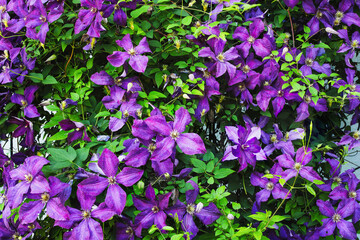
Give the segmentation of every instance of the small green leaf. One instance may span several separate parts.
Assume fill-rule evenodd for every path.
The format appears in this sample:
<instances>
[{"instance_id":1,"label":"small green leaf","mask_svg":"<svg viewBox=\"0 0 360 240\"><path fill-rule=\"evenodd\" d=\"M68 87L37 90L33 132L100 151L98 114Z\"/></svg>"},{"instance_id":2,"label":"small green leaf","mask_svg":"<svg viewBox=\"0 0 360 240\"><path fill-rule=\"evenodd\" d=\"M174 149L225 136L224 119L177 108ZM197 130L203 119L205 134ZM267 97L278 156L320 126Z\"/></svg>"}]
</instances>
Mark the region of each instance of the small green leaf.
<instances>
[{"instance_id":1,"label":"small green leaf","mask_svg":"<svg viewBox=\"0 0 360 240\"><path fill-rule=\"evenodd\" d=\"M191 161L194 166L194 167L199 168L205 172L206 168L206 166L205 162L204 162L201 160L195 159L197 158L192 158Z\"/></svg>"},{"instance_id":2,"label":"small green leaf","mask_svg":"<svg viewBox=\"0 0 360 240\"><path fill-rule=\"evenodd\" d=\"M177 235L173 235L171 238L171 240L178 240L182 239L182 238L184 234L175 234Z\"/></svg>"},{"instance_id":3,"label":"small green leaf","mask_svg":"<svg viewBox=\"0 0 360 240\"><path fill-rule=\"evenodd\" d=\"M62 140L67 138L69 132L67 131L62 131L58 132L46 140L49 141Z\"/></svg>"},{"instance_id":4,"label":"small green leaf","mask_svg":"<svg viewBox=\"0 0 360 240\"><path fill-rule=\"evenodd\" d=\"M293 61L293 57L288 51L285 56L285 60L288 62L289 62Z\"/></svg>"},{"instance_id":5,"label":"small green leaf","mask_svg":"<svg viewBox=\"0 0 360 240\"><path fill-rule=\"evenodd\" d=\"M109 116L110 114L110 112L106 111L101 111L103 112L99 112L95 117L95 118Z\"/></svg>"},{"instance_id":6,"label":"small green leaf","mask_svg":"<svg viewBox=\"0 0 360 240\"><path fill-rule=\"evenodd\" d=\"M161 229L164 230L168 231L172 231L175 229L173 227L169 226L165 226Z\"/></svg>"},{"instance_id":7,"label":"small green leaf","mask_svg":"<svg viewBox=\"0 0 360 240\"><path fill-rule=\"evenodd\" d=\"M314 196L316 196L316 192L315 191L311 186L306 184L305 187L308 191L308 192Z\"/></svg>"},{"instance_id":8,"label":"small green leaf","mask_svg":"<svg viewBox=\"0 0 360 240\"><path fill-rule=\"evenodd\" d=\"M214 172L214 177L217 179L221 179L226 177L236 171L233 170L228 168L222 168L220 169L216 169Z\"/></svg>"},{"instance_id":9,"label":"small green leaf","mask_svg":"<svg viewBox=\"0 0 360 240\"><path fill-rule=\"evenodd\" d=\"M182 19L182 24L186 25L190 25L192 21L192 16L188 16Z\"/></svg>"},{"instance_id":10,"label":"small green leaf","mask_svg":"<svg viewBox=\"0 0 360 240\"><path fill-rule=\"evenodd\" d=\"M130 14L133 18L137 18L142 14L146 12L147 12L150 7L149 5L143 5L143 6L137 9L132 11Z\"/></svg>"},{"instance_id":11,"label":"small green leaf","mask_svg":"<svg viewBox=\"0 0 360 240\"><path fill-rule=\"evenodd\" d=\"M42 81L42 83L47 85L48 84L54 84L58 83L57 81L53 76L49 75Z\"/></svg>"}]
</instances>

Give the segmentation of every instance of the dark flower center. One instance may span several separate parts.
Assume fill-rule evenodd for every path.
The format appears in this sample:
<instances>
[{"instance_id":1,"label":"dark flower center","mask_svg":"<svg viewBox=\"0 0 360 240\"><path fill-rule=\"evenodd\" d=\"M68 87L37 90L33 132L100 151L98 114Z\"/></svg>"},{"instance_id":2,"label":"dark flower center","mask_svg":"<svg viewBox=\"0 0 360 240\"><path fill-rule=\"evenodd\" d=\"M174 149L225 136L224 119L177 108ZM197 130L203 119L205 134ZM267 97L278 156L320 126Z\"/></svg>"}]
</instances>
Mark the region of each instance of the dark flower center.
<instances>
[{"instance_id":1,"label":"dark flower center","mask_svg":"<svg viewBox=\"0 0 360 240\"><path fill-rule=\"evenodd\" d=\"M355 40L354 39L351 43L351 47L354 48L358 48L359 46L359 41Z\"/></svg>"},{"instance_id":2,"label":"dark flower center","mask_svg":"<svg viewBox=\"0 0 360 240\"><path fill-rule=\"evenodd\" d=\"M255 40L256 39L252 36L251 36L246 40L251 44L253 44Z\"/></svg>"},{"instance_id":3,"label":"dark flower center","mask_svg":"<svg viewBox=\"0 0 360 240\"><path fill-rule=\"evenodd\" d=\"M307 66L311 67L312 66L314 61L312 59L308 58L306 58L305 63Z\"/></svg>"},{"instance_id":4,"label":"dark flower center","mask_svg":"<svg viewBox=\"0 0 360 240\"><path fill-rule=\"evenodd\" d=\"M343 12L339 11L337 11L335 15L335 17L341 20L343 18L344 14Z\"/></svg>"},{"instance_id":5,"label":"dark flower center","mask_svg":"<svg viewBox=\"0 0 360 240\"><path fill-rule=\"evenodd\" d=\"M148 147L149 152L152 153L155 151L156 147L157 146L153 143L150 143Z\"/></svg>"},{"instance_id":6,"label":"dark flower center","mask_svg":"<svg viewBox=\"0 0 360 240\"><path fill-rule=\"evenodd\" d=\"M155 213L159 212L159 208L157 206L153 206L151 209L152 212Z\"/></svg>"},{"instance_id":7,"label":"dark flower center","mask_svg":"<svg viewBox=\"0 0 360 240\"><path fill-rule=\"evenodd\" d=\"M302 167L301 163L296 162L294 166L294 169L298 171L299 171Z\"/></svg>"},{"instance_id":8,"label":"dark flower center","mask_svg":"<svg viewBox=\"0 0 360 240\"><path fill-rule=\"evenodd\" d=\"M245 73L249 73L250 69L251 70L249 66L248 65L244 65L244 68L243 66L242 71Z\"/></svg>"},{"instance_id":9,"label":"dark flower center","mask_svg":"<svg viewBox=\"0 0 360 240\"><path fill-rule=\"evenodd\" d=\"M272 182L268 182L266 185L266 189L269 191L272 191L274 188L274 184Z\"/></svg>"},{"instance_id":10,"label":"dark flower center","mask_svg":"<svg viewBox=\"0 0 360 240\"><path fill-rule=\"evenodd\" d=\"M249 146L248 144L244 144L240 146L242 147L241 148L244 150L250 147Z\"/></svg>"},{"instance_id":11,"label":"dark flower center","mask_svg":"<svg viewBox=\"0 0 360 240\"><path fill-rule=\"evenodd\" d=\"M109 177L108 180L109 184L112 185L116 183L116 181L115 177Z\"/></svg>"},{"instance_id":12,"label":"dark flower center","mask_svg":"<svg viewBox=\"0 0 360 240\"><path fill-rule=\"evenodd\" d=\"M350 88L351 91L355 91L356 89L356 85L351 85Z\"/></svg>"},{"instance_id":13,"label":"dark flower center","mask_svg":"<svg viewBox=\"0 0 360 240\"><path fill-rule=\"evenodd\" d=\"M283 97L284 96L284 92L281 90L280 89L277 93L278 97Z\"/></svg>"},{"instance_id":14,"label":"dark flower center","mask_svg":"<svg viewBox=\"0 0 360 240\"><path fill-rule=\"evenodd\" d=\"M114 81L117 86L120 86L122 82L123 79L121 77L117 77L117 79L116 77Z\"/></svg>"},{"instance_id":15,"label":"dark flower center","mask_svg":"<svg viewBox=\"0 0 360 240\"><path fill-rule=\"evenodd\" d=\"M223 62L225 58L223 54L224 53L220 53L217 57L217 59L221 62Z\"/></svg>"},{"instance_id":16,"label":"dark flower center","mask_svg":"<svg viewBox=\"0 0 360 240\"><path fill-rule=\"evenodd\" d=\"M120 8L120 6L116 4L114 7L115 10L119 10Z\"/></svg>"},{"instance_id":17,"label":"dark flower center","mask_svg":"<svg viewBox=\"0 0 360 240\"><path fill-rule=\"evenodd\" d=\"M323 13L321 11L317 11L316 14L316 18L321 19L323 17Z\"/></svg>"},{"instance_id":18,"label":"dark flower center","mask_svg":"<svg viewBox=\"0 0 360 240\"><path fill-rule=\"evenodd\" d=\"M23 107L26 107L27 105L27 101L23 100L21 100L21 103Z\"/></svg>"},{"instance_id":19,"label":"dark flower center","mask_svg":"<svg viewBox=\"0 0 360 240\"><path fill-rule=\"evenodd\" d=\"M136 50L133 48L132 48L127 52L132 56L136 55Z\"/></svg>"},{"instance_id":20,"label":"dark flower center","mask_svg":"<svg viewBox=\"0 0 360 240\"><path fill-rule=\"evenodd\" d=\"M203 72L203 76L206 78L209 78L211 75L208 70L206 70Z\"/></svg>"},{"instance_id":21,"label":"dark flower center","mask_svg":"<svg viewBox=\"0 0 360 240\"><path fill-rule=\"evenodd\" d=\"M274 143L278 142L277 137L277 135L276 134L272 134L270 140L273 144Z\"/></svg>"},{"instance_id":22,"label":"dark flower center","mask_svg":"<svg viewBox=\"0 0 360 240\"><path fill-rule=\"evenodd\" d=\"M240 82L238 88L240 91L244 91L246 88L245 83L241 82L241 84Z\"/></svg>"},{"instance_id":23,"label":"dark flower center","mask_svg":"<svg viewBox=\"0 0 360 240\"><path fill-rule=\"evenodd\" d=\"M198 28L201 26L201 22L199 21L198 20L195 24L195 27Z\"/></svg>"},{"instance_id":24,"label":"dark flower center","mask_svg":"<svg viewBox=\"0 0 360 240\"><path fill-rule=\"evenodd\" d=\"M171 138L175 140L179 137L180 133L176 130L173 130L170 134Z\"/></svg>"},{"instance_id":25,"label":"dark flower center","mask_svg":"<svg viewBox=\"0 0 360 240\"><path fill-rule=\"evenodd\" d=\"M332 220L336 223L340 221L341 220L341 216L337 213L336 213L332 216Z\"/></svg>"},{"instance_id":26,"label":"dark flower center","mask_svg":"<svg viewBox=\"0 0 360 240\"><path fill-rule=\"evenodd\" d=\"M353 136L357 141L359 139L360 135L360 133L357 131L356 130L353 134Z\"/></svg>"},{"instance_id":27,"label":"dark flower center","mask_svg":"<svg viewBox=\"0 0 360 240\"><path fill-rule=\"evenodd\" d=\"M334 21L334 25L337 26L341 23L341 18L336 18Z\"/></svg>"},{"instance_id":28,"label":"dark flower center","mask_svg":"<svg viewBox=\"0 0 360 240\"><path fill-rule=\"evenodd\" d=\"M343 182L342 181L340 177L335 177L334 176L333 181L339 184Z\"/></svg>"},{"instance_id":29,"label":"dark flower center","mask_svg":"<svg viewBox=\"0 0 360 240\"><path fill-rule=\"evenodd\" d=\"M41 15L39 18L42 22L46 22L47 21L46 17Z\"/></svg>"},{"instance_id":30,"label":"dark flower center","mask_svg":"<svg viewBox=\"0 0 360 240\"><path fill-rule=\"evenodd\" d=\"M129 226L126 230L126 235L127 233L130 237L133 236L133 229Z\"/></svg>"},{"instance_id":31,"label":"dark flower center","mask_svg":"<svg viewBox=\"0 0 360 240\"><path fill-rule=\"evenodd\" d=\"M186 208L187 213L190 213L188 214L193 215L195 211L195 205L193 204L188 204Z\"/></svg>"},{"instance_id":32,"label":"dark flower center","mask_svg":"<svg viewBox=\"0 0 360 240\"><path fill-rule=\"evenodd\" d=\"M12 235L12 239L16 240L20 240L22 237L18 234L20 233L16 233Z\"/></svg>"},{"instance_id":33,"label":"dark flower center","mask_svg":"<svg viewBox=\"0 0 360 240\"><path fill-rule=\"evenodd\" d=\"M50 197L50 195L46 192L42 194L41 193L41 198L43 203L45 203L49 201Z\"/></svg>"},{"instance_id":34,"label":"dark flower center","mask_svg":"<svg viewBox=\"0 0 360 240\"><path fill-rule=\"evenodd\" d=\"M33 177L30 173L24 176L26 181L29 182L31 182L33 179Z\"/></svg>"},{"instance_id":35,"label":"dark flower center","mask_svg":"<svg viewBox=\"0 0 360 240\"><path fill-rule=\"evenodd\" d=\"M28 225L28 229L31 229L29 230L35 229L36 225L35 227L35 224L30 224Z\"/></svg>"},{"instance_id":36,"label":"dark flower center","mask_svg":"<svg viewBox=\"0 0 360 240\"><path fill-rule=\"evenodd\" d=\"M92 13L96 13L97 11L98 10L94 7L93 6L90 10Z\"/></svg>"},{"instance_id":37,"label":"dark flower center","mask_svg":"<svg viewBox=\"0 0 360 240\"><path fill-rule=\"evenodd\" d=\"M357 197L357 193L354 191L350 191L349 194L349 198L356 198Z\"/></svg>"},{"instance_id":38,"label":"dark flower center","mask_svg":"<svg viewBox=\"0 0 360 240\"><path fill-rule=\"evenodd\" d=\"M87 211L82 211L82 215L83 219L87 219L90 218L91 214L90 211L85 210Z\"/></svg>"},{"instance_id":39,"label":"dark flower center","mask_svg":"<svg viewBox=\"0 0 360 240\"><path fill-rule=\"evenodd\" d=\"M310 103L311 101L311 97L307 95L305 95L304 100L306 103Z\"/></svg>"}]
</instances>

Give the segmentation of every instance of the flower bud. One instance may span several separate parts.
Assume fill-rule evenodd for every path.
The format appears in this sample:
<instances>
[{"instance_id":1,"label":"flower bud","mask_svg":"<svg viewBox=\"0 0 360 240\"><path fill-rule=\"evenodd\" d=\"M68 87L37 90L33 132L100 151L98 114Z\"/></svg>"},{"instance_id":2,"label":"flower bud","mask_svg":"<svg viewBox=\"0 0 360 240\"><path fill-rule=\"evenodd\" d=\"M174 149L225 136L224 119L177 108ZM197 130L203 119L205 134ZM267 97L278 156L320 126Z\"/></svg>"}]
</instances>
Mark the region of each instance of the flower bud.
<instances>
[{"instance_id":1,"label":"flower bud","mask_svg":"<svg viewBox=\"0 0 360 240\"><path fill-rule=\"evenodd\" d=\"M227 215L227 218L230 220L234 220L234 215L230 213Z\"/></svg>"},{"instance_id":2,"label":"flower bud","mask_svg":"<svg viewBox=\"0 0 360 240\"><path fill-rule=\"evenodd\" d=\"M337 35L339 34L337 31L330 27L326 27L325 30L326 32Z\"/></svg>"},{"instance_id":3,"label":"flower bud","mask_svg":"<svg viewBox=\"0 0 360 240\"><path fill-rule=\"evenodd\" d=\"M139 181L137 184L137 187L140 189L144 189L144 182L143 181Z\"/></svg>"},{"instance_id":4,"label":"flower bud","mask_svg":"<svg viewBox=\"0 0 360 240\"><path fill-rule=\"evenodd\" d=\"M203 203L199 202L196 206L196 210L194 210L198 213L202 210L204 206Z\"/></svg>"}]
</instances>

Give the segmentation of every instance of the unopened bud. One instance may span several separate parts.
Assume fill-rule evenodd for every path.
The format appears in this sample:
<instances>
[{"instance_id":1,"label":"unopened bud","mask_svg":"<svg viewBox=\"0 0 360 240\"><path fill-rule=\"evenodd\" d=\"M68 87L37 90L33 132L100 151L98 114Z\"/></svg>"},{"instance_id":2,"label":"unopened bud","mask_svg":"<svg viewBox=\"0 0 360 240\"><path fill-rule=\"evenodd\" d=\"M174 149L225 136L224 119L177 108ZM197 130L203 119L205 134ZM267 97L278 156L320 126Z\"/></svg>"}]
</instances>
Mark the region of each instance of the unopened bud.
<instances>
[{"instance_id":1,"label":"unopened bud","mask_svg":"<svg viewBox=\"0 0 360 240\"><path fill-rule=\"evenodd\" d=\"M325 30L326 32L337 35L339 34L337 31L330 27L326 27Z\"/></svg>"},{"instance_id":2,"label":"unopened bud","mask_svg":"<svg viewBox=\"0 0 360 240\"><path fill-rule=\"evenodd\" d=\"M227 216L228 219L230 220L234 220L234 214L233 216L230 212Z\"/></svg>"},{"instance_id":3,"label":"unopened bud","mask_svg":"<svg viewBox=\"0 0 360 240\"><path fill-rule=\"evenodd\" d=\"M186 94L181 95L184 97L182 98L189 99L191 98Z\"/></svg>"},{"instance_id":4,"label":"unopened bud","mask_svg":"<svg viewBox=\"0 0 360 240\"><path fill-rule=\"evenodd\" d=\"M144 182L143 181L139 181L137 184L137 187L140 189L144 189Z\"/></svg>"},{"instance_id":5,"label":"unopened bud","mask_svg":"<svg viewBox=\"0 0 360 240\"><path fill-rule=\"evenodd\" d=\"M284 49L283 47L282 55L286 54L289 50L286 46Z\"/></svg>"},{"instance_id":6,"label":"unopened bud","mask_svg":"<svg viewBox=\"0 0 360 240\"><path fill-rule=\"evenodd\" d=\"M164 175L164 176L168 181L170 178L170 174L166 172Z\"/></svg>"},{"instance_id":7,"label":"unopened bud","mask_svg":"<svg viewBox=\"0 0 360 240\"><path fill-rule=\"evenodd\" d=\"M54 54L50 56L50 57L45 60L45 62L49 62L56 59L58 57Z\"/></svg>"},{"instance_id":8,"label":"unopened bud","mask_svg":"<svg viewBox=\"0 0 360 240\"><path fill-rule=\"evenodd\" d=\"M199 202L196 206L196 210L194 210L198 213L202 210L204 206L203 203Z\"/></svg>"}]
</instances>

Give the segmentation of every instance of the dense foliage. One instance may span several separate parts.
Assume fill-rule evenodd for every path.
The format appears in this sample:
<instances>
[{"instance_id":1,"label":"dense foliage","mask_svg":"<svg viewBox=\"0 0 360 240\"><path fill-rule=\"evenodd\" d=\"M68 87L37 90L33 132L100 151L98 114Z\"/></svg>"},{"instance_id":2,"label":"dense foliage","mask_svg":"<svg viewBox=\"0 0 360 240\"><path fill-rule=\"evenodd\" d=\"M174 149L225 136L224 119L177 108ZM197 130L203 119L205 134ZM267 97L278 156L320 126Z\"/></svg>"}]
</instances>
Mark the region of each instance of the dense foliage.
<instances>
[{"instance_id":1,"label":"dense foliage","mask_svg":"<svg viewBox=\"0 0 360 240\"><path fill-rule=\"evenodd\" d=\"M354 59L360 48L360 0L242 0L25 0L0 0L0 169L2 176L0 183L0 239L208 239L356 239L360 229L360 185L354 169L341 170L350 150L360 145L360 132L354 130L360 119L360 86L356 84L359 74Z\"/></svg>"}]
</instances>

